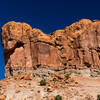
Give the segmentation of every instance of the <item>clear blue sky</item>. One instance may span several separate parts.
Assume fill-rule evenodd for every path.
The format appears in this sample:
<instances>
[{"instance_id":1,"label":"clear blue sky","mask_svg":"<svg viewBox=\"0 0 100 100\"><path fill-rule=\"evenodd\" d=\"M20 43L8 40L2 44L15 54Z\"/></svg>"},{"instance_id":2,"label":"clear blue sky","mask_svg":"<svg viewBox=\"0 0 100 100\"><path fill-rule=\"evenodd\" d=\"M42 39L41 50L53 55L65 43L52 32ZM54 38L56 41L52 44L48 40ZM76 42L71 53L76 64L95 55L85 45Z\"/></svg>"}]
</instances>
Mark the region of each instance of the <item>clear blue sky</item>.
<instances>
[{"instance_id":1,"label":"clear blue sky","mask_svg":"<svg viewBox=\"0 0 100 100\"><path fill-rule=\"evenodd\" d=\"M9 21L25 22L29 24L33 27L41 29L42 31L46 33L50 33L58 29L63 29L64 27L69 25L78 20L83 18L87 18L92 20L96 19L100 19L100 0L0 0L0 27L1 27L6 23ZM4 69L3 49L1 45L0 46L0 79L4 78L3 77Z\"/></svg>"}]
</instances>

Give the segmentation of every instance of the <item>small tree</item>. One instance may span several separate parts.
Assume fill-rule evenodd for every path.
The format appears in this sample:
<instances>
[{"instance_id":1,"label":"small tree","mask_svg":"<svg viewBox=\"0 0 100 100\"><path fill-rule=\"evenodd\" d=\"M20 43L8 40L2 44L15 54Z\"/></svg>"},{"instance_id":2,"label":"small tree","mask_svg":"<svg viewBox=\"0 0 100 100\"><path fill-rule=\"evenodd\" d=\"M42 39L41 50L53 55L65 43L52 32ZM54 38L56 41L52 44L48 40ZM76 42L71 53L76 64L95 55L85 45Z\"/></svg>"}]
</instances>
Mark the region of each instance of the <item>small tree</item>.
<instances>
[{"instance_id":1,"label":"small tree","mask_svg":"<svg viewBox=\"0 0 100 100\"><path fill-rule=\"evenodd\" d=\"M56 95L55 98L55 100L62 100L62 96L58 95Z\"/></svg>"},{"instance_id":2,"label":"small tree","mask_svg":"<svg viewBox=\"0 0 100 100\"><path fill-rule=\"evenodd\" d=\"M100 100L100 95L97 95L97 100Z\"/></svg>"},{"instance_id":3,"label":"small tree","mask_svg":"<svg viewBox=\"0 0 100 100\"><path fill-rule=\"evenodd\" d=\"M46 80L44 79L40 81L40 85L43 86L47 85L46 84Z\"/></svg>"},{"instance_id":4,"label":"small tree","mask_svg":"<svg viewBox=\"0 0 100 100\"><path fill-rule=\"evenodd\" d=\"M69 74L67 74L69 73L65 74L65 78L68 79L69 79Z\"/></svg>"}]
</instances>

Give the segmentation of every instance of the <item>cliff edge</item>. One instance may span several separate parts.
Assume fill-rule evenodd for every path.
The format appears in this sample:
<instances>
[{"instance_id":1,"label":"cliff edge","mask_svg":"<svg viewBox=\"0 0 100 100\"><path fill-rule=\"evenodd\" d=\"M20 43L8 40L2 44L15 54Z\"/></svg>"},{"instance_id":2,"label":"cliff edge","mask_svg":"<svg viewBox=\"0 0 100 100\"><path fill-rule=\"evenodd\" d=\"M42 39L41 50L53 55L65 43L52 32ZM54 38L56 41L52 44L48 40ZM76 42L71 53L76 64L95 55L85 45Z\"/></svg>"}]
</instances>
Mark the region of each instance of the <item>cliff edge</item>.
<instances>
[{"instance_id":1,"label":"cliff edge","mask_svg":"<svg viewBox=\"0 0 100 100\"><path fill-rule=\"evenodd\" d=\"M5 64L7 65L5 66L6 72L6 77L7 77L11 75L21 73L22 70L25 70L26 73L29 70L33 70L40 67L47 68L54 70L60 70L69 68L73 68L75 69L80 68L84 69L85 68L91 68L89 69L95 68L99 69L100 67L100 21L92 21L87 19L83 19L79 21L78 21L67 27L66 27L62 30L58 30L48 35L44 33L40 30L35 28L31 29L33 28L29 25L25 23L11 22L9 22L2 27L2 34L1 32L2 38L2 43L4 47Z\"/></svg>"}]
</instances>

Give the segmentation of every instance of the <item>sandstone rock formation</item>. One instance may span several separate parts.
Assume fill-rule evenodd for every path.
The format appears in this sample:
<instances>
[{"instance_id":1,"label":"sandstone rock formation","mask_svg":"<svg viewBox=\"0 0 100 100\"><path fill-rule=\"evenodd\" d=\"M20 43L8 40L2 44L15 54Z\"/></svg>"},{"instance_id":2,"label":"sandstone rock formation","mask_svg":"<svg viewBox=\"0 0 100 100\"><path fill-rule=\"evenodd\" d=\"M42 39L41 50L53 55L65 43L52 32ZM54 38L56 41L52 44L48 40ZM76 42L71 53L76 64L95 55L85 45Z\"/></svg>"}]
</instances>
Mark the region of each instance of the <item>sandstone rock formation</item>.
<instances>
[{"instance_id":1,"label":"sandstone rock formation","mask_svg":"<svg viewBox=\"0 0 100 100\"><path fill-rule=\"evenodd\" d=\"M100 21L92 21L87 19L83 19L79 21L67 27L66 26L64 30L58 30L48 35L43 33L41 30L37 29L32 29L32 27L25 23L9 22L2 27L2 43L4 47L5 65L6 63L5 69L6 67L6 76L12 75L14 74L14 70L18 71L19 74L20 70L24 70L27 72L28 68L29 69L33 70L34 68L43 67L55 70L59 70L69 68L100 68Z\"/></svg>"}]
</instances>

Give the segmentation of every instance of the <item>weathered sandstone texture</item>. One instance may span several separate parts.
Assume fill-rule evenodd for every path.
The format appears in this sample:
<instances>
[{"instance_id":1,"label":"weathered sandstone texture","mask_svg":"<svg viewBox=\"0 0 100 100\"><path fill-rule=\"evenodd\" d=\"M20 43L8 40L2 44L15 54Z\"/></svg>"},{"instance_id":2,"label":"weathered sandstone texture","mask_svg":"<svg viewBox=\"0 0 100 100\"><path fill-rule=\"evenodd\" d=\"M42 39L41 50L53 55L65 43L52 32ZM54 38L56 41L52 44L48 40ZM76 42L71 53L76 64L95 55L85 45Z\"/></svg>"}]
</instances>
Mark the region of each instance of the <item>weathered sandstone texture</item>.
<instances>
[{"instance_id":1,"label":"weathered sandstone texture","mask_svg":"<svg viewBox=\"0 0 100 100\"><path fill-rule=\"evenodd\" d=\"M27 72L28 69L32 69L31 70L35 69L39 67L43 67L48 68L54 70L60 70L68 68L98 68L99 70L100 66L100 21L92 21L87 19L83 19L79 21L67 27L66 27L62 30L58 30L48 35L43 33L41 30L33 28L29 25L25 23L9 22L2 27L2 43L4 47L5 64L7 65L5 66L6 72L6 76L12 75L14 74L14 70L18 71L20 70L24 70Z\"/></svg>"}]
</instances>

